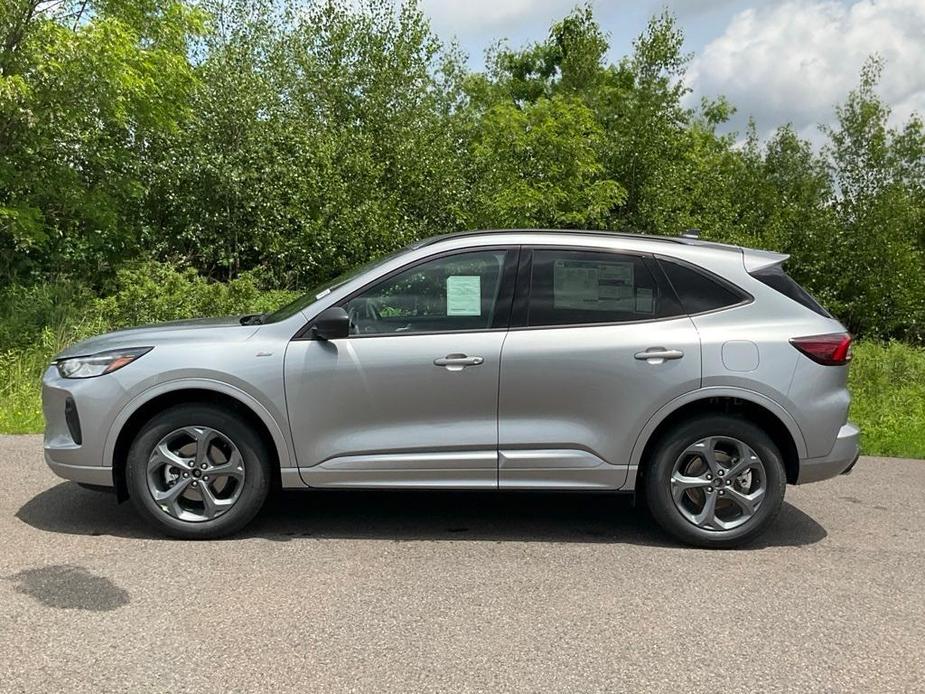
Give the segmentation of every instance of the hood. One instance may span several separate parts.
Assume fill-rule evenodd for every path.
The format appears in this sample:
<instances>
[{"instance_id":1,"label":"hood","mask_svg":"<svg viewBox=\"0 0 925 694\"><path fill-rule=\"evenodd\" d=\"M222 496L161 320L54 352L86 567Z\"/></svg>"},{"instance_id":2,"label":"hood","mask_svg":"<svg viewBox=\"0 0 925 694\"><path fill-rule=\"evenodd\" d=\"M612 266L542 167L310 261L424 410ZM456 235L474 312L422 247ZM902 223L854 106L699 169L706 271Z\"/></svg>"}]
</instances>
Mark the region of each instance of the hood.
<instances>
[{"instance_id":1,"label":"hood","mask_svg":"<svg viewBox=\"0 0 925 694\"><path fill-rule=\"evenodd\" d=\"M135 347L156 346L160 344L187 341L239 341L247 339L259 329L259 325L240 325L241 316L228 316L228 317L181 320L118 330L89 338L72 345L56 355L55 359L87 355L107 350Z\"/></svg>"}]
</instances>

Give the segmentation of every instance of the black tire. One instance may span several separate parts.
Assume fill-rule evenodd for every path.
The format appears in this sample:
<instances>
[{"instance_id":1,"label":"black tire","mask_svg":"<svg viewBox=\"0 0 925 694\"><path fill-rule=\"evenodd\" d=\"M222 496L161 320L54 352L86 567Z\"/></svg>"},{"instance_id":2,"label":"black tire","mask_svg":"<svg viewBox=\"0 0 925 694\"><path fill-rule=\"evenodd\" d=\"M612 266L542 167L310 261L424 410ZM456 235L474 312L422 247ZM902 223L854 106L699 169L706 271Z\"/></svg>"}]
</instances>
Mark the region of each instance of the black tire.
<instances>
[{"instance_id":1,"label":"black tire","mask_svg":"<svg viewBox=\"0 0 925 694\"><path fill-rule=\"evenodd\" d=\"M269 457L261 439L248 423L235 413L206 404L185 404L172 407L157 414L139 431L130 448L127 460L126 481L131 501L140 514L161 533L180 539L214 539L232 534L240 530L252 520L262 507L268 494L270 483L270 473L267 462ZM149 457L157 444L166 436L183 427L208 427L227 437L238 449L243 460L244 478L240 494L232 506L225 512L209 520L185 521L168 514L156 503L149 490L146 471Z\"/></svg>"},{"instance_id":2,"label":"black tire","mask_svg":"<svg viewBox=\"0 0 925 694\"><path fill-rule=\"evenodd\" d=\"M662 437L644 474L644 491L648 507L658 524L675 538L686 544L708 548L730 548L746 543L765 531L779 513L785 493L786 477L781 455L778 448L764 430L749 421L733 415L705 415L688 420ZM672 495L671 477L676 463L688 447L709 436L728 437L741 441L757 454L764 468L766 490L763 498L752 516L740 526L729 530L709 529L700 527L684 516L677 506Z\"/></svg>"}]
</instances>

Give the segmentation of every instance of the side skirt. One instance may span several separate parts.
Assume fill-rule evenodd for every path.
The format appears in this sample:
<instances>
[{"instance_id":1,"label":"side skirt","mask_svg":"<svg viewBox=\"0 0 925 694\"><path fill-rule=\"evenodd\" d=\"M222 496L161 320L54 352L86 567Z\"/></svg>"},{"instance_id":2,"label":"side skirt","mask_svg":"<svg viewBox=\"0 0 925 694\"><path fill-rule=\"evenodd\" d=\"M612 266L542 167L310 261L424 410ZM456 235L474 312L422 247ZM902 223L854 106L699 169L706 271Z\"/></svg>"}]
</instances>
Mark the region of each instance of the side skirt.
<instances>
[{"instance_id":1,"label":"side skirt","mask_svg":"<svg viewBox=\"0 0 925 694\"><path fill-rule=\"evenodd\" d=\"M342 456L333 458L311 467L282 469L282 484L283 488L347 488L553 490L615 490L623 488L630 469L629 465L612 465L590 452L578 449L513 449L498 451L479 451L372 454Z\"/></svg>"}]
</instances>

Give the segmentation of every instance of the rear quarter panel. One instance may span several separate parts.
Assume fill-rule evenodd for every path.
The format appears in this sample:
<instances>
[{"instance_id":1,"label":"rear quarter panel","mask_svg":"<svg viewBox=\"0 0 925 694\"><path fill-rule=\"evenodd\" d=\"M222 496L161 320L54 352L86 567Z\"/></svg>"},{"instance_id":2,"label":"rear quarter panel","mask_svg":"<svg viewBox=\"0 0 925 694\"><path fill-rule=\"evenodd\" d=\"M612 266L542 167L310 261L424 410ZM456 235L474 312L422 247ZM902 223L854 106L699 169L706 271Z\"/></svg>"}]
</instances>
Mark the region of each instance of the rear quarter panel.
<instances>
[{"instance_id":1,"label":"rear quarter panel","mask_svg":"<svg viewBox=\"0 0 925 694\"><path fill-rule=\"evenodd\" d=\"M846 386L847 367L821 366L803 355L788 341L795 337L844 331L839 321L821 316L750 277L743 269L741 277L730 278L754 296L754 301L744 306L692 317L702 343L703 386L734 386L762 394L780 404L796 421L803 435L807 457L824 456L831 451L839 428L845 423L849 398ZM755 360L741 359L742 345L754 344Z\"/></svg>"}]
</instances>

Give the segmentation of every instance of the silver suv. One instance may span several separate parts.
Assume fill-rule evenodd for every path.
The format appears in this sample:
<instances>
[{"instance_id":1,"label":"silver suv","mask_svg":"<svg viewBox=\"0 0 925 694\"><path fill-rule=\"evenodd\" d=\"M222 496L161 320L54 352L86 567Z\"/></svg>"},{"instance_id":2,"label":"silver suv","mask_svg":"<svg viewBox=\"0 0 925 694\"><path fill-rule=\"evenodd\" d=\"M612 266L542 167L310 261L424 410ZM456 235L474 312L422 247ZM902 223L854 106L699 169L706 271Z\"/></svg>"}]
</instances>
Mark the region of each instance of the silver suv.
<instances>
[{"instance_id":1,"label":"silver suv","mask_svg":"<svg viewBox=\"0 0 925 694\"><path fill-rule=\"evenodd\" d=\"M497 231L454 234L428 239L318 289L271 314L170 323L115 332L78 343L57 356L44 377L45 459L55 473L88 486L110 486L164 533L185 538L211 538L238 531L257 514L271 487L516 490L612 490L642 495L658 523L682 542L711 547L738 545L767 528L781 507L786 484L813 482L846 472L858 458L858 429L847 421L849 398L846 383L851 339L842 326L781 270L785 255L682 238L567 231Z\"/></svg>"}]
</instances>

